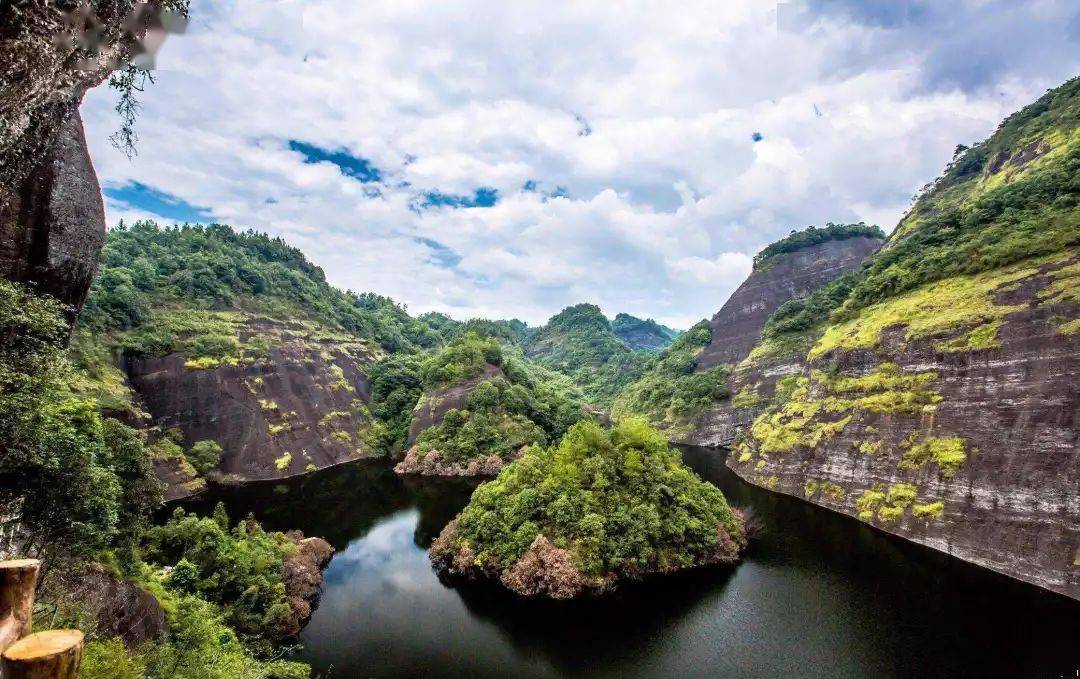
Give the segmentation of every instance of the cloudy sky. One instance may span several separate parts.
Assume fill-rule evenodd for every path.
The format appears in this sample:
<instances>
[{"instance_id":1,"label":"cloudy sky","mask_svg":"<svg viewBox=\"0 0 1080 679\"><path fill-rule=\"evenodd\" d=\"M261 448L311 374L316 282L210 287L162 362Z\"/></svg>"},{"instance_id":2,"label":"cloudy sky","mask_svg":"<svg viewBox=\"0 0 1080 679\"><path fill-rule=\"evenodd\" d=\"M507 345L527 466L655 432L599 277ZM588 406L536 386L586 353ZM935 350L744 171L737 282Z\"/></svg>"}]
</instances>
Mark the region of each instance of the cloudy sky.
<instances>
[{"instance_id":1,"label":"cloudy sky","mask_svg":"<svg viewBox=\"0 0 1080 679\"><path fill-rule=\"evenodd\" d=\"M568 304L586 301L683 327L712 314L749 272L752 253L793 229L831 221L867 221L891 230L918 188L938 174L957 145L987 136L1004 116L1080 71L1080 3L1070 0L837 1L711 0L704 2L442 2L326 0L194 0L188 33L170 39L159 56L156 82L143 97L138 157L130 161L105 141L116 128L115 93L103 87L88 94L83 109L90 146L105 192L109 218L216 221L281 235L303 250L338 286L390 295L416 313L438 309L456 317L516 317L537 324Z\"/></svg>"}]
</instances>

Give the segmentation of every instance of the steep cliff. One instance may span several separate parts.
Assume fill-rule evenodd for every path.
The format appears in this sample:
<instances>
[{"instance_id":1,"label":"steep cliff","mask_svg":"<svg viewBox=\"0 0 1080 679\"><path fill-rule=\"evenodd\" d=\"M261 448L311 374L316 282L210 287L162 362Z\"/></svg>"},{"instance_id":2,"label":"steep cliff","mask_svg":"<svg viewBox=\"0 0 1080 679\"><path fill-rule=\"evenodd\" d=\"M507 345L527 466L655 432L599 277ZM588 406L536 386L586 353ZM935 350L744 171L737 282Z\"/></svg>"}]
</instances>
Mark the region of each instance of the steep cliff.
<instances>
[{"instance_id":1,"label":"steep cliff","mask_svg":"<svg viewBox=\"0 0 1080 679\"><path fill-rule=\"evenodd\" d=\"M1080 598L1080 206L1080 81L1073 80L1006 120L990 139L958 154L944 175L927 188L886 244L857 275L825 288L801 305L789 307L768 322L766 341L754 351L778 363L771 371L791 373L772 388L759 384L758 394L769 399L769 408L755 419L727 461L746 480L857 517L887 531L1074 598Z\"/></svg>"},{"instance_id":2,"label":"steep cliff","mask_svg":"<svg viewBox=\"0 0 1080 679\"><path fill-rule=\"evenodd\" d=\"M766 321L785 302L806 297L826 283L849 271L858 268L867 257L879 248L884 240L884 234L873 227L848 233L845 225L839 225L838 235L791 250L783 250L756 265L754 270L710 321L711 341L698 357L697 370L705 370L723 364L735 364L746 358L757 343ZM790 239L785 239L769 247L777 247ZM831 226L816 231L830 232Z\"/></svg>"},{"instance_id":3,"label":"steep cliff","mask_svg":"<svg viewBox=\"0 0 1080 679\"><path fill-rule=\"evenodd\" d=\"M282 478L376 453L365 443L365 436L371 425L369 384L364 371L376 356L374 350L361 344L323 335L298 323L287 323L264 318L251 318L239 323L239 340L245 343L255 336L273 340L265 356L246 356L238 362L203 368L180 352L163 356L125 357L125 371L132 386L157 426L163 429L178 428L183 435L183 448L205 440L214 441L224 450L218 470L225 481Z\"/></svg>"},{"instance_id":4,"label":"steep cliff","mask_svg":"<svg viewBox=\"0 0 1080 679\"><path fill-rule=\"evenodd\" d=\"M6 2L0 5L0 274L13 281L30 283L76 309L82 305L94 275L105 230L104 212L97 178L88 155L78 108L86 91L102 83L114 69L144 50L141 40L149 30L161 29L159 8L186 11L186 0L154 0L137 11L133 0L100 0L88 3L63 1L48 3Z\"/></svg>"},{"instance_id":5,"label":"steep cliff","mask_svg":"<svg viewBox=\"0 0 1080 679\"><path fill-rule=\"evenodd\" d=\"M730 445L768 404L779 380L799 371L799 348L809 348L803 338L774 342L759 342L766 321L786 303L801 300L838 277L858 269L885 239L879 229L861 224L829 226L798 231L766 248L755 258L755 270L708 323L702 322L682 335L650 364L643 378L623 391L615 401L613 413L618 417L642 413L665 430L672 441L707 446Z\"/></svg>"},{"instance_id":6,"label":"steep cliff","mask_svg":"<svg viewBox=\"0 0 1080 679\"><path fill-rule=\"evenodd\" d=\"M101 271L78 322L75 359L88 375L86 390L105 407L148 431L151 440L169 440L154 447L155 471L168 486L167 499L184 497L204 488L206 476L225 482L288 477L357 458L389 452L393 444L372 397L371 371L385 356L410 356L439 339L433 331L386 298L342 292L327 284L322 271L283 241L252 232L238 233L222 225L162 229L150 222L112 229L103 252ZM382 391L393 392L401 376L389 375L394 384Z\"/></svg>"}]
</instances>

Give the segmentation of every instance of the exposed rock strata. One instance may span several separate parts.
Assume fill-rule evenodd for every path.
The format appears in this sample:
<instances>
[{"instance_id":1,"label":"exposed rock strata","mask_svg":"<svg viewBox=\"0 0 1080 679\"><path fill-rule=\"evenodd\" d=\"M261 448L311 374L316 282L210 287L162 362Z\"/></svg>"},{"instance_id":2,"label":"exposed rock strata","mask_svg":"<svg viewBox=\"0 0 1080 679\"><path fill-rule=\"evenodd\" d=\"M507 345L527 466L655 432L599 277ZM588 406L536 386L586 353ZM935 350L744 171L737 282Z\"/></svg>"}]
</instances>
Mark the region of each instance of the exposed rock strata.
<instances>
[{"instance_id":1,"label":"exposed rock strata","mask_svg":"<svg viewBox=\"0 0 1080 679\"><path fill-rule=\"evenodd\" d=\"M413 444L423 431L441 423L447 412L453 409L465 409L472 391L481 383L503 375L501 368L488 364L480 375L460 383L444 388L426 391L419 400L413 411L408 434L408 444Z\"/></svg>"},{"instance_id":2,"label":"exposed rock strata","mask_svg":"<svg viewBox=\"0 0 1080 679\"><path fill-rule=\"evenodd\" d=\"M129 580L115 576L100 566L94 565L87 568L80 578L76 595L96 624L96 632L103 637L119 636L129 647L136 647L147 641L160 639L167 635L169 628L163 607L154 596Z\"/></svg>"},{"instance_id":3,"label":"exposed rock strata","mask_svg":"<svg viewBox=\"0 0 1080 679\"><path fill-rule=\"evenodd\" d=\"M776 256L762 269L753 272L710 321L711 342L698 356L697 372L704 371L722 364L734 365L728 387L732 396L742 394L743 398L728 398L670 429L672 441L691 445L712 446L730 446L769 403L778 380L801 369L798 351L788 350L766 355L750 357L766 321L786 301L804 298L844 273L857 269L882 243L880 239L860 236L824 242L801 250Z\"/></svg>"},{"instance_id":4,"label":"exposed rock strata","mask_svg":"<svg viewBox=\"0 0 1080 679\"><path fill-rule=\"evenodd\" d=\"M847 272L858 268L864 260L881 246L882 239L859 236L845 239L828 241L775 257L765 267L752 272L710 321L711 341L698 357L697 371L703 371L722 364L735 364L747 357L757 342L765 322L785 302L806 297L825 284Z\"/></svg>"},{"instance_id":5,"label":"exposed rock strata","mask_svg":"<svg viewBox=\"0 0 1080 679\"><path fill-rule=\"evenodd\" d=\"M905 342L902 326L884 330L882 346L874 350L832 351L803 368L802 376L815 368L847 375L866 375L891 362L907 374L933 373L930 387L942 401L913 414L857 412L839 434L813 447L799 446L783 455L760 455L752 449L732 451L727 464L746 480L869 521L878 528L1025 581L1080 599L1080 333L1063 333L1063 321L1080 317L1080 303L1068 300L1046 304L1040 294L1051 279L1038 275L997 291L994 302L1019 307L998 331L1001 347L943 353L939 339ZM962 438L967 457L951 477L931 461L913 470L899 467L905 451L929 439ZM917 496L911 501L874 500L870 493L902 488L904 483L915 487ZM1080 253L1075 252L1067 263L1080 263ZM812 394L820 402L827 395Z\"/></svg>"}]
</instances>

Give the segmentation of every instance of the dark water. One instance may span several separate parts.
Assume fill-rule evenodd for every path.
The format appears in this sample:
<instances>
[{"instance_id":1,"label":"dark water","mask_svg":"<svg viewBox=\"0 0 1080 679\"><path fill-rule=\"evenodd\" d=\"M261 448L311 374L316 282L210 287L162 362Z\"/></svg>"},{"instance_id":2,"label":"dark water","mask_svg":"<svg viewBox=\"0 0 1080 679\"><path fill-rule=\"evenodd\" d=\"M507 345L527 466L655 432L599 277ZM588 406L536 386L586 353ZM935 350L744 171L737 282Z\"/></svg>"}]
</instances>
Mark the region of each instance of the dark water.
<instances>
[{"instance_id":1,"label":"dark water","mask_svg":"<svg viewBox=\"0 0 1080 679\"><path fill-rule=\"evenodd\" d=\"M252 512L272 529L298 528L330 540L338 551L325 574L325 589L320 606L302 636L301 658L332 677L447 676L548 676L581 675L669 677L706 676L761 677L1075 677L1080 666L1080 604L884 535L852 519L745 484L728 471L717 451L686 449L686 462L722 489L733 504L749 508L762 527L741 563L733 568L705 570L636 585L603 600L559 604L519 601L494 586L446 587L434 576L424 551L442 527L467 502L471 482L401 480L382 462L355 463L282 484L263 484L225 491L191 504L204 512L220 497L235 516Z\"/></svg>"}]
</instances>

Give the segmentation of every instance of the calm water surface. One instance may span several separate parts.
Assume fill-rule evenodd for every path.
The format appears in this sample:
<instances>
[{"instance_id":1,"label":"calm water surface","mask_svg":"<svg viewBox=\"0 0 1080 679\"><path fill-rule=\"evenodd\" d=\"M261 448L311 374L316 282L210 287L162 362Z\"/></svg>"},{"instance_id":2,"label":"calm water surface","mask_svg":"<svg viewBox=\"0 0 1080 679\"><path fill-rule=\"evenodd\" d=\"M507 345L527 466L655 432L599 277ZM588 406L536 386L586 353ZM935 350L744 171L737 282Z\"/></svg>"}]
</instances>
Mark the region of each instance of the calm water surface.
<instances>
[{"instance_id":1,"label":"calm water surface","mask_svg":"<svg viewBox=\"0 0 1080 679\"><path fill-rule=\"evenodd\" d=\"M303 634L300 658L331 677L466 676L774 677L1075 677L1080 665L1080 604L884 535L849 518L745 484L725 468L720 451L685 449L684 459L701 475L721 488L733 504L749 509L763 527L737 567L705 570L635 585L602 600L558 604L520 601L493 586L447 587L432 572L425 551L438 532L466 504L474 483L463 481L400 479L384 462L359 462L284 483L267 483L216 492L188 505L205 512L220 498L234 518L252 512L270 529L298 529L327 538L338 551L326 572L323 600Z\"/></svg>"}]
</instances>

